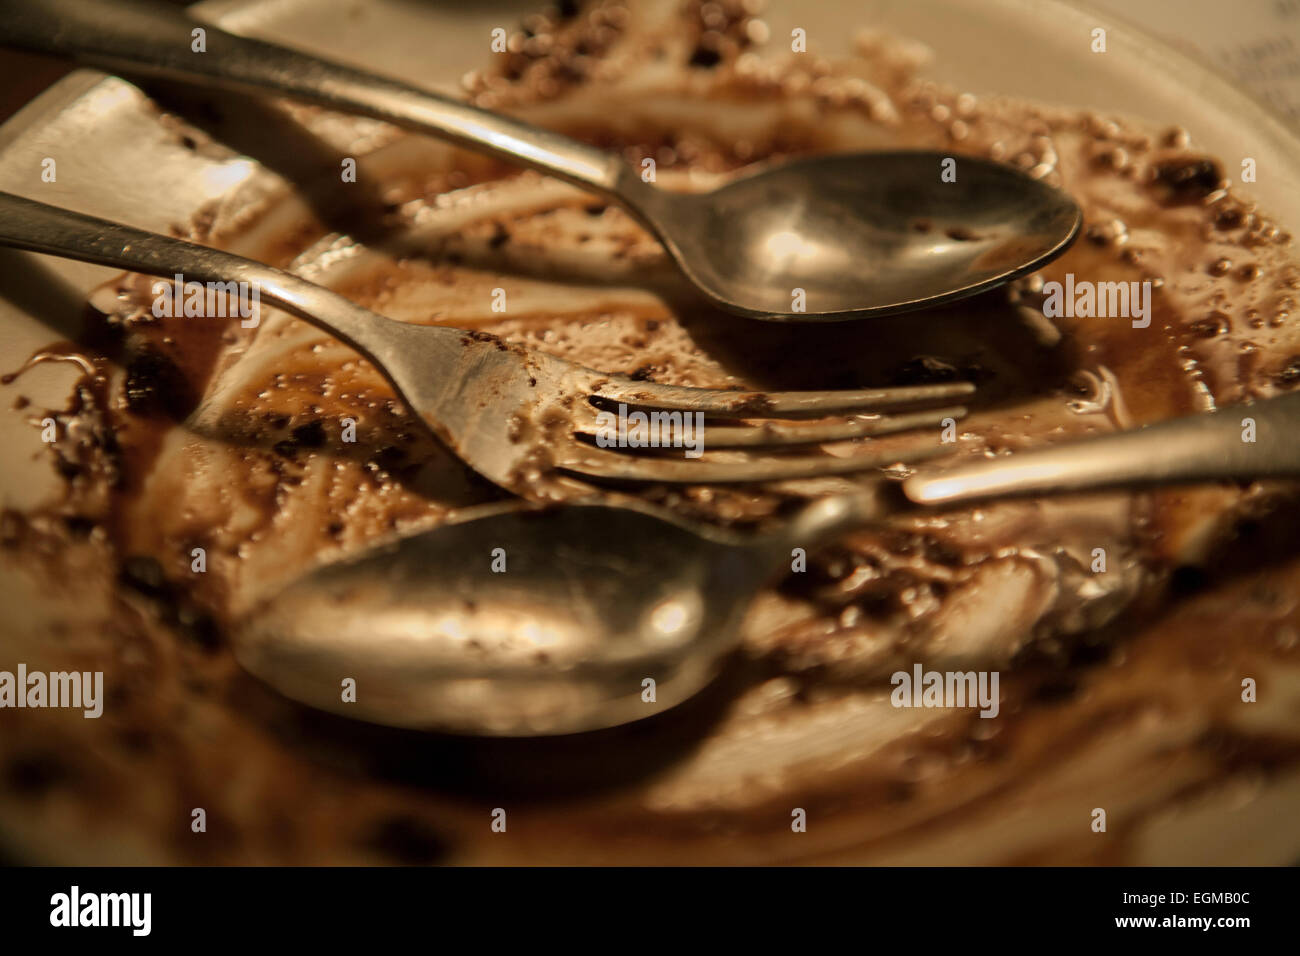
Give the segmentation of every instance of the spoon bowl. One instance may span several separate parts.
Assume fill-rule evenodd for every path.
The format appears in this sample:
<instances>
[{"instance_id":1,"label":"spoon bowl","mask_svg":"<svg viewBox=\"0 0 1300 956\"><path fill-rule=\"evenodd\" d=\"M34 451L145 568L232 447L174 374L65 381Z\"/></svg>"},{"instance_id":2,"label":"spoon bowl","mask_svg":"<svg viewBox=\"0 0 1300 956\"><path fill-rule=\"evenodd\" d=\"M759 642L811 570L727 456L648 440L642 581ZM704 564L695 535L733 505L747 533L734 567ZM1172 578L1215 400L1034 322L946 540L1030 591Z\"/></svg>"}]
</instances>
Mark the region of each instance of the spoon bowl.
<instances>
[{"instance_id":1,"label":"spoon bowl","mask_svg":"<svg viewBox=\"0 0 1300 956\"><path fill-rule=\"evenodd\" d=\"M478 734L519 736L576 732L621 724L657 713L692 696L714 676L721 657L734 646L740 620L754 593L774 569L770 541L687 526L646 506L577 504L541 510L512 504L479 509L467 520L446 524L310 572L248 615L234 642L241 664L289 697L339 714L394 726ZM356 680L355 702L343 702L342 682Z\"/></svg>"},{"instance_id":2,"label":"spoon bowl","mask_svg":"<svg viewBox=\"0 0 1300 956\"><path fill-rule=\"evenodd\" d=\"M625 188L624 195L697 287L723 309L755 318L784 321L846 320L907 311L970 296L1029 273L1063 253L1076 238L1083 218L1077 204L1067 195L1013 167L973 157L951 157L931 150L824 155L770 166L707 193L683 194ZM944 181L945 164L950 164L955 181Z\"/></svg>"}]
</instances>

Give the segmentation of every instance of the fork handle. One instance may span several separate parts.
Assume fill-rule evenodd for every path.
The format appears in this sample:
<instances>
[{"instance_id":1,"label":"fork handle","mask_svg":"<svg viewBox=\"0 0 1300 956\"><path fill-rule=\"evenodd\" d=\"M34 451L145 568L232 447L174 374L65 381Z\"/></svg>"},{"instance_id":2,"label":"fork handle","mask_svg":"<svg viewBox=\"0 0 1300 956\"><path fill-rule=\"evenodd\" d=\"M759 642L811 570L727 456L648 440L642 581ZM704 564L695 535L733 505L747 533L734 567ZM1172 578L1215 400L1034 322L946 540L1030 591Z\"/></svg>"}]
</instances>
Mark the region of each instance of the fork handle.
<instances>
[{"instance_id":1,"label":"fork handle","mask_svg":"<svg viewBox=\"0 0 1300 956\"><path fill-rule=\"evenodd\" d=\"M0 192L0 245L172 279L179 274L184 282L247 282L261 300L268 301L334 335L376 363L381 370L387 366L382 357L400 343L403 324L361 308L339 294L284 271L244 257L61 208ZM430 326L423 334L459 340L460 332Z\"/></svg>"},{"instance_id":2,"label":"fork handle","mask_svg":"<svg viewBox=\"0 0 1300 956\"><path fill-rule=\"evenodd\" d=\"M934 473L913 475L904 482L904 493L915 503L934 504L1005 495L1089 490L1120 486L1183 483L1209 480L1300 477L1300 392L1153 424L1142 428L1063 444L1052 448L1003 456Z\"/></svg>"},{"instance_id":3,"label":"fork handle","mask_svg":"<svg viewBox=\"0 0 1300 956\"><path fill-rule=\"evenodd\" d=\"M556 133L431 92L256 39L237 36L194 19L176 5L155 0L0 0L0 45L53 55L114 72L149 75L238 90L275 94L377 119L435 136L521 164L615 198L630 181L627 168L614 156ZM205 52L194 50L193 30L204 30Z\"/></svg>"}]
</instances>

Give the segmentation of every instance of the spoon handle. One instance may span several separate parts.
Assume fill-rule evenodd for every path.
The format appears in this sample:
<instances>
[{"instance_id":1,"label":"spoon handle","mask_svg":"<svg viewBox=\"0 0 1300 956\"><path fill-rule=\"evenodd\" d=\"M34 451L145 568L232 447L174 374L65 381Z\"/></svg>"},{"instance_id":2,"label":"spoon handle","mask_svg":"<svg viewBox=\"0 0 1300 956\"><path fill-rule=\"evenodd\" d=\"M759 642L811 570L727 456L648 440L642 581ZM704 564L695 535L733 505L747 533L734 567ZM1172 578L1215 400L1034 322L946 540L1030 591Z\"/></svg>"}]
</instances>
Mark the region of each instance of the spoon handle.
<instances>
[{"instance_id":1,"label":"spoon handle","mask_svg":"<svg viewBox=\"0 0 1300 956\"><path fill-rule=\"evenodd\" d=\"M631 171L615 156L550 131L425 90L259 40L237 36L192 18L176 5L153 0L0 0L0 45L53 55L109 71L179 80L198 85L274 94L384 121L524 165L614 198ZM204 50L199 51L195 31L202 29Z\"/></svg>"},{"instance_id":2,"label":"spoon handle","mask_svg":"<svg viewBox=\"0 0 1300 956\"><path fill-rule=\"evenodd\" d=\"M910 477L902 484L907 497L919 504L953 503L995 496L1092 490L1122 486L1143 486L1205 481L1300 477L1300 393L1296 393L1156 423L1149 426L995 458Z\"/></svg>"},{"instance_id":3,"label":"spoon handle","mask_svg":"<svg viewBox=\"0 0 1300 956\"><path fill-rule=\"evenodd\" d=\"M759 547L788 561L790 547L809 548L859 528L872 526L895 514L911 510L912 505L946 505L1023 495L1094 491L1124 487L1147 487L1224 480L1246 481L1268 478L1300 478L1300 392L1160 422L1148 426L940 469L919 471L898 485L880 480L858 492L826 497L807 506L780 530L759 541Z\"/></svg>"}]
</instances>

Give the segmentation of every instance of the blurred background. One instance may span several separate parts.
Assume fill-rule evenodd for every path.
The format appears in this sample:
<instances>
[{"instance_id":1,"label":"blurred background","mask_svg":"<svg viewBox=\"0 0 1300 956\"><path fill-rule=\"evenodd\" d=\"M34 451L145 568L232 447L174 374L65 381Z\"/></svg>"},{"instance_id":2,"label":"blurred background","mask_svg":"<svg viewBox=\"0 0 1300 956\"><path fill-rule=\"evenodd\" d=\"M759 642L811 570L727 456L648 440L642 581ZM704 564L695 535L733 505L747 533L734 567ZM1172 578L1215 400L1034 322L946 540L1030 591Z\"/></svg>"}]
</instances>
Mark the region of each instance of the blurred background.
<instances>
[{"instance_id":1,"label":"blurred background","mask_svg":"<svg viewBox=\"0 0 1300 956\"><path fill-rule=\"evenodd\" d=\"M1300 129L1300 0L1170 0L1090 0L1077 6L1096 8L1138 24L1231 79L1285 119L1293 128ZM6 51L0 61L0 123L70 70L40 57ZM171 0L184 7L184 0Z\"/></svg>"}]
</instances>

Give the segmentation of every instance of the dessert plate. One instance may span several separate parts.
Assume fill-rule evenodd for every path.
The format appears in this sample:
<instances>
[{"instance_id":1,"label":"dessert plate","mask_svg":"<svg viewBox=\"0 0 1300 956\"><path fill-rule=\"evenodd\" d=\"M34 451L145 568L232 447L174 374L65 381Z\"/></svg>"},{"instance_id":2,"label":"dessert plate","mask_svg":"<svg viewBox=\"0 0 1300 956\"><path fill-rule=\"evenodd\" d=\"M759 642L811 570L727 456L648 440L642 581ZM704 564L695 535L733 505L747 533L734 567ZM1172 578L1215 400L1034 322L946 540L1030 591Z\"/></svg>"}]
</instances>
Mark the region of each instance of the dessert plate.
<instances>
[{"instance_id":1,"label":"dessert plate","mask_svg":"<svg viewBox=\"0 0 1300 956\"><path fill-rule=\"evenodd\" d=\"M950 718L890 706L888 681L861 693L801 685L794 646L790 672L765 673L764 623L791 613L779 594L757 611L749 654L710 696L639 727L548 742L477 741L376 729L297 707L240 672L203 617L169 590L155 560L127 564L123 589L96 590L93 552L77 574L33 584L41 569L0 562L3 662L109 662L106 684L119 695L102 720L43 724L29 711L0 744L0 762L58 760L36 744L50 734L80 756L59 771L103 795L93 826L57 783L40 795L0 788L0 848L38 862L358 862L389 859L463 862L1286 863L1300 855L1294 751L1266 776L1247 741L1217 732L1206 690L1235 694L1240 675L1226 666L1219 684L1181 668L1169 649L1212 661L1224 628L1293 648L1275 615L1214 591L1154 622L1115 662L1054 711L1013 681L1002 711L1014 721L998 733L978 718L956 747ZM299 110L225 128L217 111L178 100L164 113L129 83L81 71L63 79L0 129L0 189L158 231L194 229L231 250L292 267L416 322L491 315L495 276L448 285L418 261L374 285L377 259L416 260L431 246L478 264L487 249L521 248L507 292L522 334L562 351L578 338L547 327L546 314L611 315L607 355L621 357L628 328L681 306L674 285L619 223L562 187L527 178L494 183L500 172L374 124ZM220 599L236 611L312 563L492 499L446 455L403 445L400 422L360 369L339 388L371 411L392 439L342 464L309 460L284 501L249 505L276 482L240 451L278 425L231 418L232 407L256 408L257 384L282 375L295 415L309 411L315 371L303 352L340 364L348 360L273 313L255 338L237 333L210 343L220 362L186 429L158 427L158 467L112 531L133 556L161 553L160 525L184 526L205 549ZM1283 225L1300 224L1300 144L1274 117L1213 74L1110 17L1056 2L772 2L761 16L772 48L802 30L811 57L850 56L859 27L912 39L934 52L920 74L990 99L998 94L1133 118L1158 130L1179 125L1230 174L1252 158L1259 180L1244 190ZM490 65L492 30L513 30L533 4L269 3L206 2L195 9L216 23L452 92ZM112 271L0 250L0 353L12 373L31 355L75 334L88 300L113 308ZM65 408L83 368L57 351L20 375L21 390L0 393L0 504L10 514L56 513L69 488L51 468L32 410ZM224 812L242 839L196 848L173 839L168 815L197 793ZM1269 675L1272 697L1256 711L1261 727L1296 726L1295 658ZM551 207L564 210L534 229L500 238L489 222ZM1252 593L1289 587L1285 573L1270 565L1235 583ZM346 159L357 158L356 200L328 209ZM213 518L253 527L243 545L203 537ZM319 437L310 426L288 438L281 459L300 462ZM399 481L365 478L403 455L424 465ZM537 263L530 249L600 244L600 251ZM117 602L139 618L139 632L105 632ZM506 807L514 840L494 839L487 824L493 808ZM410 232L386 235L385 218L414 203ZM32 521L4 534L25 547L50 529ZM1091 832L1091 812L1102 806L1114 821L1109 836ZM423 201L444 189L463 189L464 207ZM953 622L954 643L978 638L973 617ZM337 239L339 225L356 233L385 255ZM629 253L612 272L592 264L620 247ZM545 103L522 107L543 123L563 110ZM1095 28L1107 30L1107 52L1091 52ZM894 44L888 54L910 63L917 48ZM104 370L116 382L131 374L130 362ZM682 365L687 376L736 372ZM604 104L601 120L618 127L615 104ZM806 833L790 829L800 810L810 819Z\"/></svg>"}]
</instances>

